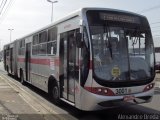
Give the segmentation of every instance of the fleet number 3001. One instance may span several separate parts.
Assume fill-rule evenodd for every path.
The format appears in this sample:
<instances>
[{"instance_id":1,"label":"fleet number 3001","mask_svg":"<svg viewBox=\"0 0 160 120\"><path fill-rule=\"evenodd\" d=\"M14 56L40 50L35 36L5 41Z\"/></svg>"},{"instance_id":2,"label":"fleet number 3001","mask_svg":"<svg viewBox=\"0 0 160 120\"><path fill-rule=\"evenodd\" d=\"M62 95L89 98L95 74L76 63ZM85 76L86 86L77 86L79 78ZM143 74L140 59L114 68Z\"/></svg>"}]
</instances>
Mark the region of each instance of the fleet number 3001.
<instances>
[{"instance_id":1,"label":"fleet number 3001","mask_svg":"<svg viewBox=\"0 0 160 120\"><path fill-rule=\"evenodd\" d=\"M117 90L116 88L116 93L117 95L128 94L128 92L127 88L118 88Z\"/></svg>"}]
</instances>

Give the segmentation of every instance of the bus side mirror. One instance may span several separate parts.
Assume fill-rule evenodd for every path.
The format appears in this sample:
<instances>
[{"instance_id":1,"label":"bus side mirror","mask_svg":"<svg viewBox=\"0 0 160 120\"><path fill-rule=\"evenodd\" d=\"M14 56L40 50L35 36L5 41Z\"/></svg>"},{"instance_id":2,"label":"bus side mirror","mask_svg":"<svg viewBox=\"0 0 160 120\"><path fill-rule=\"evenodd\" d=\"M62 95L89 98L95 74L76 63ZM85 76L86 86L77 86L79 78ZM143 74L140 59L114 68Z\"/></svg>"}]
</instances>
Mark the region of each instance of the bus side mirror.
<instances>
[{"instance_id":1,"label":"bus side mirror","mask_svg":"<svg viewBox=\"0 0 160 120\"><path fill-rule=\"evenodd\" d=\"M81 33L77 33L76 36L76 44L78 48L81 48L82 46L82 42L83 44L82 39L82 34Z\"/></svg>"}]
</instances>

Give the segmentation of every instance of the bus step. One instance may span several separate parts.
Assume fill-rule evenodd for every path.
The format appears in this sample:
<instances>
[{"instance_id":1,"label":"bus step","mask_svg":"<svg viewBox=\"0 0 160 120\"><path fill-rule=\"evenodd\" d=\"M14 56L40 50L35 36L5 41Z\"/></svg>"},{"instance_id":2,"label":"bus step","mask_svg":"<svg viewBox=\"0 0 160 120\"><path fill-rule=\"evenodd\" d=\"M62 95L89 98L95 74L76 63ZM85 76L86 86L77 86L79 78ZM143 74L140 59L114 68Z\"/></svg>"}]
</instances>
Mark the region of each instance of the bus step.
<instances>
[{"instance_id":1,"label":"bus step","mask_svg":"<svg viewBox=\"0 0 160 120\"><path fill-rule=\"evenodd\" d=\"M63 98L60 98L61 100L73 106L75 106L75 104L74 103Z\"/></svg>"}]
</instances>

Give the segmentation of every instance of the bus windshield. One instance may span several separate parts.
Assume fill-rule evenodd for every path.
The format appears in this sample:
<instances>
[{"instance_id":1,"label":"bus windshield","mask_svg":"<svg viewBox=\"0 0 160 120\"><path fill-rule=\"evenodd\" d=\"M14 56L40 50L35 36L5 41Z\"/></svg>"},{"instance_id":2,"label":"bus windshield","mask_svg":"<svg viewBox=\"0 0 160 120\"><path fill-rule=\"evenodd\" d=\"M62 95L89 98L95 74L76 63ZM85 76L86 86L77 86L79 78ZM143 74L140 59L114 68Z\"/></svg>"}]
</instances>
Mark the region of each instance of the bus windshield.
<instances>
[{"instance_id":1,"label":"bus windshield","mask_svg":"<svg viewBox=\"0 0 160 120\"><path fill-rule=\"evenodd\" d=\"M93 64L94 74L97 78L102 79L106 81L118 82L119 81L140 81L148 79L154 76L153 68L154 66L154 60L153 43L150 30L147 24L147 27L142 26L138 17L132 18L127 16L122 18L114 18L114 19L104 16L106 17L102 17L106 20L101 22L98 20L91 21L91 18L89 18L89 24L91 39L93 54Z\"/></svg>"}]
</instances>

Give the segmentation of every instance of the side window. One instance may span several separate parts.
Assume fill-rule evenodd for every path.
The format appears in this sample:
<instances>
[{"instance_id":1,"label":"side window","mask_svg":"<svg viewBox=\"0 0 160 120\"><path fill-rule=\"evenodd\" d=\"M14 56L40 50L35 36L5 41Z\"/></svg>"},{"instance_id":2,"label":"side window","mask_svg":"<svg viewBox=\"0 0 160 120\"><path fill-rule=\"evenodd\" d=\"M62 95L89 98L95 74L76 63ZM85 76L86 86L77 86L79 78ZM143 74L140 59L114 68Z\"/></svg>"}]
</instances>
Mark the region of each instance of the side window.
<instances>
[{"instance_id":1,"label":"side window","mask_svg":"<svg viewBox=\"0 0 160 120\"><path fill-rule=\"evenodd\" d=\"M33 40L32 44L35 45L39 43L38 34L37 34L33 36Z\"/></svg>"},{"instance_id":2,"label":"side window","mask_svg":"<svg viewBox=\"0 0 160 120\"><path fill-rule=\"evenodd\" d=\"M19 41L19 45L18 54L20 55L24 55L25 53L25 39L23 39Z\"/></svg>"},{"instance_id":3,"label":"side window","mask_svg":"<svg viewBox=\"0 0 160 120\"><path fill-rule=\"evenodd\" d=\"M32 49L32 55L38 55L42 56L47 55L55 55L57 51L57 28L55 27L48 29L48 33L46 29L45 31L39 33L38 35L38 33L34 35L33 34Z\"/></svg>"},{"instance_id":4,"label":"side window","mask_svg":"<svg viewBox=\"0 0 160 120\"><path fill-rule=\"evenodd\" d=\"M52 41L57 40L57 29L58 28L54 27L48 30L48 41Z\"/></svg>"},{"instance_id":5,"label":"side window","mask_svg":"<svg viewBox=\"0 0 160 120\"><path fill-rule=\"evenodd\" d=\"M46 43L44 44L40 44L39 47L39 54L42 55L46 55L47 48L47 44Z\"/></svg>"},{"instance_id":6,"label":"side window","mask_svg":"<svg viewBox=\"0 0 160 120\"><path fill-rule=\"evenodd\" d=\"M47 50L47 54L50 55L56 54L57 50L57 29L58 28L54 27L48 30L48 37Z\"/></svg>"},{"instance_id":7,"label":"side window","mask_svg":"<svg viewBox=\"0 0 160 120\"><path fill-rule=\"evenodd\" d=\"M39 43L47 42L47 31L44 31L40 33L39 36Z\"/></svg>"},{"instance_id":8,"label":"side window","mask_svg":"<svg viewBox=\"0 0 160 120\"><path fill-rule=\"evenodd\" d=\"M22 42L22 47L25 47L25 39L23 39Z\"/></svg>"},{"instance_id":9,"label":"side window","mask_svg":"<svg viewBox=\"0 0 160 120\"><path fill-rule=\"evenodd\" d=\"M34 45L33 47L32 45L32 55L37 55L38 53L38 45Z\"/></svg>"},{"instance_id":10,"label":"side window","mask_svg":"<svg viewBox=\"0 0 160 120\"><path fill-rule=\"evenodd\" d=\"M57 50L57 45L56 40L55 42L51 42L47 43L47 54L52 54L50 55L55 54L56 54Z\"/></svg>"},{"instance_id":11,"label":"side window","mask_svg":"<svg viewBox=\"0 0 160 120\"><path fill-rule=\"evenodd\" d=\"M44 32L39 33L39 45L38 50L39 48L39 53L37 54L42 55L46 55L47 51L47 42L46 44L47 40L47 31L42 31Z\"/></svg>"},{"instance_id":12,"label":"side window","mask_svg":"<svg viewBox=\"0 0 160 120\"><path fill-rule=\"evenodd\" d=\"M6 56L9 56L9 46L6 46Z\"/></svg>"},{"instance_id":13,"label":"side window","mask_svg":"<svg viewBox=\"0 0 160 120\"><path fill-rule=\"evenodd\" d=\"M32 48L32 55L37 55L39 52L38 48L39 40L38 34L34 34L36 35L33 35Z\"/></svg>"}]
</instances>

